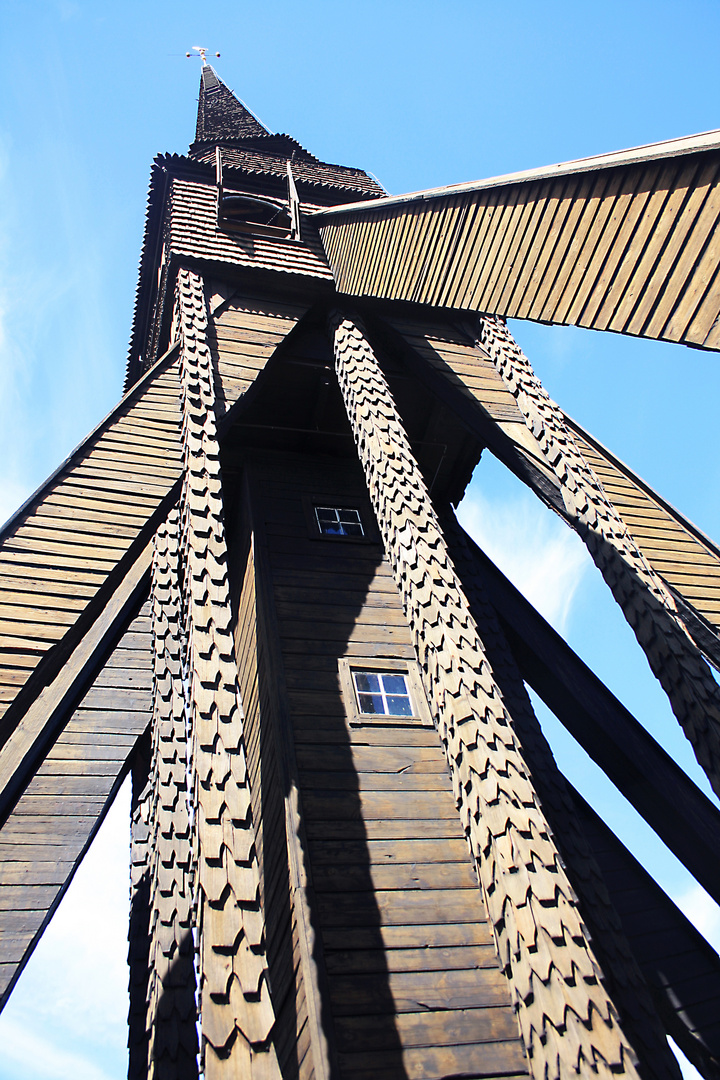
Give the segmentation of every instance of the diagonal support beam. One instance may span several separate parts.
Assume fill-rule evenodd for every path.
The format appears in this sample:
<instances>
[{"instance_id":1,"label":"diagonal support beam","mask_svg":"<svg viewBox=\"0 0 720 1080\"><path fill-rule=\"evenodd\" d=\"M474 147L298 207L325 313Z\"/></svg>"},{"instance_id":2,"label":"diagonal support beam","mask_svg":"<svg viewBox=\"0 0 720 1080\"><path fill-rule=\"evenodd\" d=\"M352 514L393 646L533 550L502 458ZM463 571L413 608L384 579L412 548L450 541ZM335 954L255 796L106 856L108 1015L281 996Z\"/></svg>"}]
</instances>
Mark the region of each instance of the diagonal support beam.
<instances>
[{"instance_id":1,"label":"diagonal support beam","mask_svg":"<svg viewBox=\"0 0 720 1080\"><path fill-rule=\"evenodd\" d=\"M587 922L596 952L607 977L609 989L620 1011L623 1026L639 1055L641 1075L680 1079L679 1067L668 1046L664 1030L645 981L633 954L610 896L592 846L579 821L574 800L575 793L558 767L550 746L542 731L520 673L486 589L483 576L478 570L468 538L450 513L443 521L444 532L505 703L522 746L532 778L567 869L568 876L578 897L583 918Z\"/></svg>"},{"instance_id":2,"label":"diagonal support beam","mask_svg":"<svg viewBox=\"0 0 720 1080\"><path fill-rule=\"evenodd\" d=\"M720 904L720 869L717 858L720 847L720 812L592 671L584 663L470 538L465 536L475 561L475 572L482 576L483 589L495 608L523 676L561 722L708 893Z\"/></svg>"},{"instance_id":3,"label":"diagonal support beam","mask_svg":"<svg viewBox=\"0 0 720 1080\"><path fill-rule=\"evenodd\" d=\"M670 591L645 558L582 453L558 406L552 401L502 319L486 316L481 322L480 339L515 398L520 410L560 483L567 513L633 630L651 668L669 698L674 713L716 793L720 797L720 691L709 668L683 624Z\"/></svg>"},{"instance_id":4,"label":"diagonal support beam","mask_svg":"<svg viewBox=\"0 0 720 1080\"><path fill-rule=\"evenodd\" d=\"M269 988L263 913L260 906L259 875L231 619L226 543L216 424L213 367L207 340L207 316L202 278L183 267L178 272L176 314L181 346L184 471L181 507L187 658L192 733L197 864L196 887L199 940L201 1049L205 1080L220 1080L240 1076L255 1080L279 1080L279 1068L272 1038L275 1019Z\"/></svg>"}]
</instances>

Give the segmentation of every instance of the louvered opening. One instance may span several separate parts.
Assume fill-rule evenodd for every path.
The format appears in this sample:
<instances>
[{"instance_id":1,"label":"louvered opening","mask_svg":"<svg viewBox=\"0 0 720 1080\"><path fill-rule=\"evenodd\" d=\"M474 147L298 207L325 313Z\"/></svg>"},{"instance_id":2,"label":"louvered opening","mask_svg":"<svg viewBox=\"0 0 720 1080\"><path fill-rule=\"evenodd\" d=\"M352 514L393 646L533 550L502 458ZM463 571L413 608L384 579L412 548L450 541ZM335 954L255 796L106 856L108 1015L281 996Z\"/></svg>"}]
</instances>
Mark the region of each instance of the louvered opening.
<instances>
[{"instance_id":1,"label":"louvered opening","mask_svg":"<svg viewBox=\"0 0 720 1080\"><path fill-rule=\"evenodd\" d=\"M291 223L288 207L280 202L241 192L222 191L219 197L218 220L221 228L237 230L262 235L268 235L286 238L290 236Z\"/></svg>"}]
</instances>

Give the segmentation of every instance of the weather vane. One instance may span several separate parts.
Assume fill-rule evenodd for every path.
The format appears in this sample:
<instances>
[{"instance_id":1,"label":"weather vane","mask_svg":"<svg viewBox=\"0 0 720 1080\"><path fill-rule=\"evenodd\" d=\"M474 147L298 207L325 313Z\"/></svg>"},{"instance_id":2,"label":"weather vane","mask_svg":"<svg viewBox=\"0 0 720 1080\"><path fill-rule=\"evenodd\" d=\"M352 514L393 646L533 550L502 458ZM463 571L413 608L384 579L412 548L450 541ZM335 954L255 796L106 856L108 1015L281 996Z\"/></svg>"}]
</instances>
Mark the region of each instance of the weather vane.
<instances>
[{"instance_id":1,"label":"weather vane","mask_svg":"<svg viewBox=\"0 0 720 1080\"><path fill-rule=\"evenodd\" d=\"M204 47L194 46L193 45L192 50L200 56L203 67L207 65L207 61L206 56L208 50ZM192 56L192 52L187 52L185 57L189 58ZM217 52L213 55L219 59L221 53Z\"/></svg>"}]
</instances>

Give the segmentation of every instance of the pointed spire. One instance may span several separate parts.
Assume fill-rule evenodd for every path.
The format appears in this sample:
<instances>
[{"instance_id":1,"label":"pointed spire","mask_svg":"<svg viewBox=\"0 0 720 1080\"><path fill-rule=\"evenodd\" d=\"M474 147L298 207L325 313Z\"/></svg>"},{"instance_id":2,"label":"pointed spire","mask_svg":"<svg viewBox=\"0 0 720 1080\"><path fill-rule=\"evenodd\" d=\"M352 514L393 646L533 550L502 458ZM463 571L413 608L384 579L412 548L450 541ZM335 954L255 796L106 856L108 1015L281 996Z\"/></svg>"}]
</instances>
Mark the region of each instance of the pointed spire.
<instances>
[{"instance_id":1,"label":"pointed spire","mask_svg":"<svg viewBox=\"0 0 720 1080\"><path fill-rule=\"evenodd\" d=\"M202 68L195 142L207 142L218 143L223 141L266 136L271 134L235 96L219 78L210 64L204 64Z\"/></svg>"}]
</instances>

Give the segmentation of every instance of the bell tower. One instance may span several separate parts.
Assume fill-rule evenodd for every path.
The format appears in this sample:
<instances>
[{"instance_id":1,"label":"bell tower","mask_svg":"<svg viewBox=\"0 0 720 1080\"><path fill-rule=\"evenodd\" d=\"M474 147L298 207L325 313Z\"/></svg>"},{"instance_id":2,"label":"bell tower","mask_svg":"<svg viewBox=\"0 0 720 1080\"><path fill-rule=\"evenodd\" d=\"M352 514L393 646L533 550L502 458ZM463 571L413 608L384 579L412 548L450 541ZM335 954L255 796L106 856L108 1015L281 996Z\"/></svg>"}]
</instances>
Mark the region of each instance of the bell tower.
<instances>
[{"instance_id":1,"label":"bell tower","mask_svg":"<svg viewBox=\"0 0 720 1080\"><path fill-rule=\"evenodd\" d=\"M669 1034L707 1080L720 1074L720 958L563 776L535 716L526 685L531 685L713 897L720 897L720 813L461 529L453 513L483 452L493 454L580 533L623 610L712 782L717 782L720 697L708 665L720 659L718 626L701 579L720 575L719 550L550 400L505 324L520 291L542 278L558 296L577 269L566 260L611 219L592 221L592 183L622 185L613 172L676 155L717 155L717 145L666 146L560 167L572 206L563 220L545 221L549 177L531 175L392 199L365 171L320 161L290 136L270 133L204 63L194 141L187 155L159 155L153 165L125 392L116 408L6 526L0 540L0 577L7 591L0 760L0 971L5 1001L127 771L132 773L129 1077L357 1080L618 1076L678 1080ZM629 281L632 244L637 274L662 216L645 222L642 203L619 251L607 240L615 281ZM682 327L674 315L658 332L698 344L700 309ZM592 321L588 302L576 300L557 321ZM543 316L534 299L524 316Z\"/></svg>"}]
</instances>

